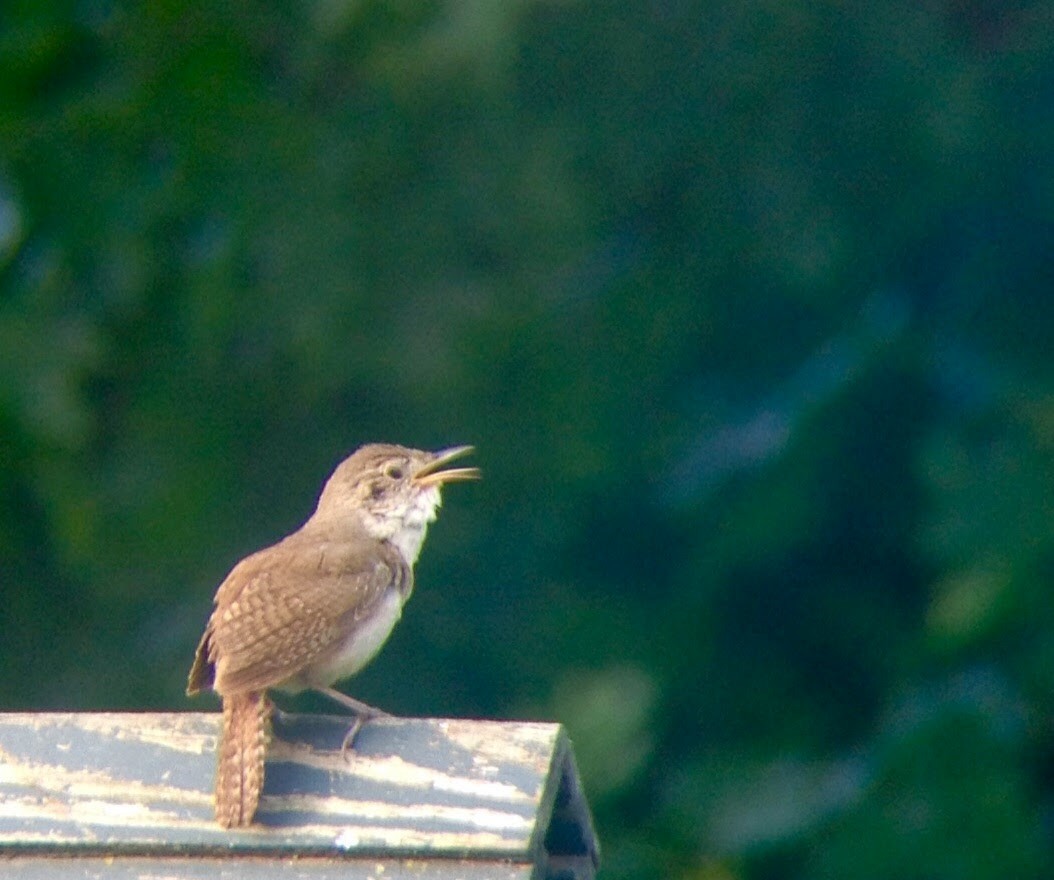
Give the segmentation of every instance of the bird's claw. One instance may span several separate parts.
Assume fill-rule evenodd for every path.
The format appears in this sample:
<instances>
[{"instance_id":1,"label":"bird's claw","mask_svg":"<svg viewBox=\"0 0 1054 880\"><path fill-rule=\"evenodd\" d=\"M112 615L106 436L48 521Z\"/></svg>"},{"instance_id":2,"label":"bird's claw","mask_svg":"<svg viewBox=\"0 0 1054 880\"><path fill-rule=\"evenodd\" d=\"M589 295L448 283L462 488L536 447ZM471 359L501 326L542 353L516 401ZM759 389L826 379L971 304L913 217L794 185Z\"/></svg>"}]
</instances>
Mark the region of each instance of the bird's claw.
<instances>
[{"instance_id":1,"label":"bird's claw","mask_svg":"<svg viewBox=\"0 0 1054 880\"><path fill-rule=\"evenodd\" d=\"M381 710L374 709L368 713L361 713L355 716L355 720L349 729L342 742L341 749L341 754L345 761L350 761L349 752L353 750L354 746L354 741L357 736L366 722L379 718L390 718L394 716Z\"/></svg>"},{"instance_id":2,"label":"bird's claw","mask_svg":"<svg viewBox=\"0 0 1054 880\"><path fill-rule=\"evenodd\" d=\"M364 724L364 720L362 716L356 716L354 721L344 738L341 745L341 755L344 760L350 763L349 751L353 749L355 739Z\"/></svg>"}]
</instances>

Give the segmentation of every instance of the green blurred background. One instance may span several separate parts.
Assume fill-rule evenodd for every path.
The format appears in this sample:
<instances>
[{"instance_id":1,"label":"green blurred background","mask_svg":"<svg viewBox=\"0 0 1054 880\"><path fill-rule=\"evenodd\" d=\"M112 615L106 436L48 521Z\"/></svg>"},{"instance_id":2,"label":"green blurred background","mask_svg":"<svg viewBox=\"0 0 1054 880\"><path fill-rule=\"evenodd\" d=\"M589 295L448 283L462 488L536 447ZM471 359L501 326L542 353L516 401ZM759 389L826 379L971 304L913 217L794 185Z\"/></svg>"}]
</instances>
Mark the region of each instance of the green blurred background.
<instances>
[{"instance_id":1,"label":"green blurred background","mask_svg":"<svg viewBox=\"0 0 1054 880\"><path fill-rule=\"evenodd\" d=\"M6 709L214 709L214 702L183 698L184 679L215 588L235 560L299 526L334 464L361 441L386 440L431 448L474 442L485 481L452 487L418 567L418 592L385 652L348 690L402 714L562 720L570 729L598 822L608 878L1020 878L1050 876L1054 814L1054 307L1054 5L1032 0L875 3L497 0L139 3L9 0L0 14L0 700Z\"/></svg>"}]
</instances>

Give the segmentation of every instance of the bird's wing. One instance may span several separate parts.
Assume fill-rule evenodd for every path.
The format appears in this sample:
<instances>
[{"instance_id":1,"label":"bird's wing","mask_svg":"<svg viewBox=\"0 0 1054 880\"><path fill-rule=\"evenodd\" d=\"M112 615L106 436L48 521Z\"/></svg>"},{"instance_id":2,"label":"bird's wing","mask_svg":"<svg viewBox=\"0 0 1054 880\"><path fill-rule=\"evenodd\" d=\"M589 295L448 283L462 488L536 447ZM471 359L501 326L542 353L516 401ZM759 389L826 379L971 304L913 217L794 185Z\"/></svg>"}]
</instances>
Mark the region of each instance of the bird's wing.
<instances>
[{"instance_id":1,"label":"bird's wing","mask_svg":"<svg viewBox=\"0 0 1054 880\"><path fill-rule=\"evenodd\" d=\"M218 590L216 607L199 650L214 669L214 688L222 694L239 693L280 685L324 655L353 630L357 622L366 619L389 589L408 592L412 583L412 572L395 550L367 539L335 542L313 538L297 533L279 544L251 556L239 563Z\"/></svg>"}]
</instances>

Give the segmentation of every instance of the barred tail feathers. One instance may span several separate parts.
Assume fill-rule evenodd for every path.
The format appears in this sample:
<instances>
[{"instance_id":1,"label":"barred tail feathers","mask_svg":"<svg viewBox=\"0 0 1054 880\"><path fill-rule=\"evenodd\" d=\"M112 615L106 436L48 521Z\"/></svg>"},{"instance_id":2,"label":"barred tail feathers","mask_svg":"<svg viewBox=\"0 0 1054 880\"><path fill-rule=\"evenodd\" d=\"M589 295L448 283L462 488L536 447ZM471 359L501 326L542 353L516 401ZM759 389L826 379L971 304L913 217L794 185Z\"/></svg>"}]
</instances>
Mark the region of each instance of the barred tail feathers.
<instances>
[{"instance_id":1,"label":"barred tail feathers","mask_svg":"<svg viewBox=\"0 0 1054 880\"><path fill-rule=\"evenodd\" d=\"M242 827L252 823L264 785L265 767L265 753L270 735L271 703L262 691L223 696L223 724L218 753L218 764L215 793L215 813L217 821L224 827Z\"/></svg>"}]
</instances>

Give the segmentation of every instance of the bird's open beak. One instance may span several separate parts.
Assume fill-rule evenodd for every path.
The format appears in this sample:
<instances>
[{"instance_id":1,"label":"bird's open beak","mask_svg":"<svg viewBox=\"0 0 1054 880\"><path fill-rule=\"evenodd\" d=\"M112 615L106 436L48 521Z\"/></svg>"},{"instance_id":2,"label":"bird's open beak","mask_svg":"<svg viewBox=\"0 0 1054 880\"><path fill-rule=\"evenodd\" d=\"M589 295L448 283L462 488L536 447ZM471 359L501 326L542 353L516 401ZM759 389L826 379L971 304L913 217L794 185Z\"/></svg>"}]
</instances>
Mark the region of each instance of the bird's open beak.
<instances>
[{"instance_id":1,"label":"bird's open beak","mask_svg":"<svg viewBox=\"0 0 1054 880\"><path fill-rule=\"evenodd\" d=\"M414 475L413 479L416 484L425 486L438 485L448 482L471 480L480 478L480 471L477 467L450 468L444 469L445 465L454 460L472 452L474 447L468 445L449 448L436 453L434 458L419 469Z\"/></svg>"}]
</instances>

